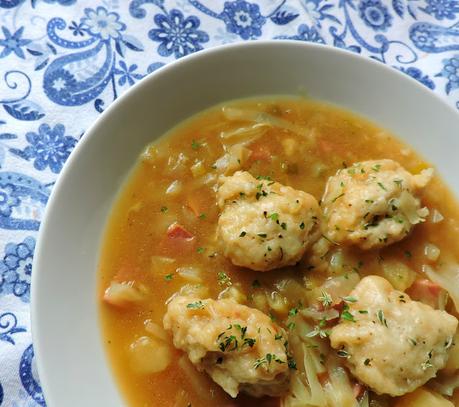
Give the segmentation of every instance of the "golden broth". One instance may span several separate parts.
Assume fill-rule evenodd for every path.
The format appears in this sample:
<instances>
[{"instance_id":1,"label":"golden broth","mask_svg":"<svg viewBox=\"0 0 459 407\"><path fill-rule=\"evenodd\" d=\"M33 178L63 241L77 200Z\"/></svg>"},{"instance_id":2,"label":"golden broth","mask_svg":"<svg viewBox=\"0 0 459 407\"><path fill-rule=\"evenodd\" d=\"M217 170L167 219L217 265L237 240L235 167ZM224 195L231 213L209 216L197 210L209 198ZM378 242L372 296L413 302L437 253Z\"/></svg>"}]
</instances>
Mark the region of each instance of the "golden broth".
<instances>
[{"instance_id":1,"label":"golden broth","mask_svg":"<svg viewBox=\"0 0 459 407\"><path fill-rule=\"evenodd\" d=\"M200 392L178 363L183 352L174 350L172 363L162 372L153 374L136 373L129 351L130 343L147 334L144 321L153 321L161 326L167 299L188 282L176 270L181 267L193 266L200 269L213 299L228 286L225 276L247 297L246 305L253 306L253 294L261 289L269 293L279 291L277 283L288 278L313 287L320 285L332 274L316 273L303 261L295 267L263 273L239 268L220 255L214 238L218 216L213 182L201 184L201 177L218 173L213 164L224 152L220 133L245 124L226 120L220 105L193 117L150 146L139 160L134 171L123 188L110 218L102 252L99 273L99 290L100 298L115 275L119 279L143 284L150 291L142 305L122 309L100 302L101 321L106 348L118 382L129 406L247 406L256 404L261 406L279 406L279 400L267 398L255 401L246 396L232 399L203 374L194 373L206 390ZM339 169L356 162L372 159L391 158L415 174L429 165L410 148L387 132L355 115L328 105L297 98L276 98L272 99L244 100L224 104L242 109L262 111L306 129L303 135L273 126L249 145L253 156L241 166L255 176L268 176L281 183L310 193L320 200L327 179ZM429 221L417 226L407 238L384 249L362 252L356 249L346 249L354 263L346 265L342 272L357 272L362 276L370 274L383 275L383 266L386 261L396 260L406 265L423 278L421 268L426 262L424 247L427 243L435 244L441 251L440 259L458 260L459 220L458 206L450 192L439 178L435 177L423 193L422 201L431 211L438 210L445 219L437 224ZM178 247L167 241L166 230L175 220L196 236L191 247ZM166 190L176 180L182 184L175 194L165 194ZM286 314L272 311L274 317L285 326ZM369 395L374 398L394 406L394 399ZM158 256L175 259L170 263L158 263ZM196 178L190 169L197 162L196 173ZM294 145L294 153L288 151L289 145ZM455 313L448 302L448 311Z\"/></svg>"}]
</instances>

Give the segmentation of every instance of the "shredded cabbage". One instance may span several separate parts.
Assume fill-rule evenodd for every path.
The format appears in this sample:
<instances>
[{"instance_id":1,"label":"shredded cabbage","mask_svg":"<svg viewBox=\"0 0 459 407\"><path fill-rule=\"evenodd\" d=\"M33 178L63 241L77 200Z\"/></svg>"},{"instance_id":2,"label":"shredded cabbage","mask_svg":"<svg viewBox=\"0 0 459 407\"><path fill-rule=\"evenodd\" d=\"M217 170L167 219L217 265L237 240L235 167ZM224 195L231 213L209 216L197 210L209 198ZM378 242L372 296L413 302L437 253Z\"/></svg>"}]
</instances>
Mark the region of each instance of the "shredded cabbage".
<instances>
[{"instance_id":1,"label":"shredded cabbage","mask_svg":"<svg viewBox=\"0 0 459 407\"><path fill-rule=\"evenodd\" d=\"M427 275L430 280L440 285L444 289L448 292L454 303L456 310L459 310L459 264L449 263L451 264L445 264L436 272L431 266L427 265L423 265L422 268L423 272Z\"/></svg>"}]
</instances>

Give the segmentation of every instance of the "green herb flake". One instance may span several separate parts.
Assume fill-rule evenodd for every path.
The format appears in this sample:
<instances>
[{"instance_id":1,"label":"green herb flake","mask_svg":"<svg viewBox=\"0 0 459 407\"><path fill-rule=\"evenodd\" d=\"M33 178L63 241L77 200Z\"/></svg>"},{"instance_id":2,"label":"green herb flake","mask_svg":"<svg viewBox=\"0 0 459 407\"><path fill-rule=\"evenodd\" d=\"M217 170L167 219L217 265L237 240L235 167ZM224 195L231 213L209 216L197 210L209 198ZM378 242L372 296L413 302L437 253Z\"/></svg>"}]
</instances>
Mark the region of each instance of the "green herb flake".
<instances>
[{"instance_id":1,"label":"green herb flake","mask_svg":"<svg viewBox=\"0 0 459 407\"><path fill-rule=\"evenodd\" d=\"M335 203L337 200L345 195L345 193L342 193L340 194L334 198L332 199L331 203Z\"/></svg>"},{"instance_id":2,"label":"green herb flake","mask_svg":"<svg viewBox=\"0 0 459 407\"><path fill-rule=\"evenodd\" d=\"M341 297L344 302L351 303L355 303L357 302L357 298L356 298L352 296L347 296L345 297Z\"/></svg>"},{"instance_id":3,"label":"green herb flake","mask_svg":"<svg viewBox=\"0 0 459 407\"><path fill-rule=\"evenodd\" d=\"M259 233L256 235L262 238L266 238L267 236L267 234L265 233Z\"/></svg>"},{"instance_id":4,"label":"green herb flake","mask_svg":"<svg viewBox=\"0 0 459 407\"><path fill-rule=\"evenodd\" d=\"M195 140L192 140L192 142L191 146L193 150L198 150L202 145L201 143Z\"/></svg>"},{"instance_id":5,"label":"green herb flake","mask_svg":"<svg viewBox=\"0 0 459 407\"><path fill-rule=\"evenodd\" d=\"M219 272L217 276L218 282L221 285L226 285L230 286L232 284L231 281L230 277L224 272Z\"/></svg>"},{"instance_id":6,"label":"green herb flake","mask_svg":"<svg viewBox=\"0 0 459 407\"><path fill-rule=\"evenodd\" d=\"M372 166L372 170L376 172L380 172L379 171L381 167L381 165L379 164L375 164L377 165Z\"/></svg>"},{"instance_id":7,"label":"green herb flake","mask_svg":"<svg viewBox=\"0 0 459 407\"><path fill-rule=\"evenodd\" d=\"M169 209L165 206L162 206L160 210L161 210L162 213L166 213L168 210Z\"/></svg>"},{"instance_id":8,"label":"green herb flake","mask_svg":"<svg viewBox=\"0 0 459 407\"><path fill-rule=\"evenodd\" d=\"M405 257L408 258L412 258L412 254L411 252L407 250L407 251L404 252Z\"/></svg>"},{"instance_id":9,"label":"green herb flake","mask_svg":"<svg viewBox=\"0 0 459 407\"><path fill-rule=\"evenodd\" d=\"M304 230L305 226L305 224L303 221L299 226L301 230Z\"/></svg>"},{"instance_id":10,"label":"green herb flake","mask_svg":"<svg viewBox=\"0 0 459 407\"><path fill-rule=\"evenodd\" d=\"M331 296L326 291L322 291L320 297L318 297L318 301L322 303L323 307L327 308L328 307L332 305L333 301Z\"/></svg>"},{"instance_id":11,"label":"green herb flake","mask_svg":"<svg viewBox=\"0 0 459 407\"><path fill-rule=\"evenodd\" d=\"M379 187L385 191L387 191L387 190L384 185L380 182L377 183Z\"/></svg>"},{"instance_id":12,"label":"green herb flake","mask_svg":"<svg viewBox=\"0 0 459 407\"><path fill-rule=\"evenodd\" d=\"M413 346L417 346L417 341L413 338L408 338L408 340Z\"/></svg>"},{"instance_id":13,"label":"green herb flake","mask_svg":"<svg viewBox=\"0 0 459 407\"><path fill-rule=\"evenodd\" d=\"M168 274L163 278L167 281L171 281L173 278L173 274Z\"/></svg>"},{"instance_id":14,"label":"green herb flake","mask_svg":"<svg viewBox=\"0 0 459 407\"><path fill-rule=\"evenodd\" d=\"M279 216L278 213L271 213L273 214L269 215L269 218L274 221L277 221Z\"/></svg>"},{"instance_id":15,"label":"green herb flake","mask_svg":"<svg viewBox=\"0 0 459 407\"><path fill-rule=\"evenodd\" d=\"M345 350L343 349L341 349L337 351L337 355L340 357L345 358L350 358L350 354Z\"/></svg>"},{"instance_id":16,"label":"green herb flake","mask_svg":"<svg viewBox=\"0 0 459 407\"><path fill-rule=\"evenodd\" d=\"M296 325L294 322L290 322L287 326L288 329L291 330L295 329Z\"/></svg>"},{"instance_id":17,"label":"green herb flake","mask_svg":"<svg viewBox=\"0 0 459 407\"><path fill-rule=\"evenodd\" d=\"M298 310L297 308L293 308L289 310L288 315L290 316L294 316L298 314Z\"/></svg>"},{"instance_id":18,"label":"green herb flake","mask_svg":"<svg viewBox=\"0 0 459 407\"><path fill-rule=\"evenodd\" d=\"M199 301L195 301L197 302L187 304L187 308L190 309L200 309L204 308L204 305L202 301L200 299Z\"/></svg>"},{"instance_id":19,"label":"green herb flake","mask_svg":"<svg viewBox=\"0 0 459 407\"><path fill-rule=\"evenodd\" d=\"M201 213L199 216L199 219L204 220L206 219L206 214L205 213Z\"/></svg>"},{"instance_id":20,"label":"green herb flake","mask_svg":"<svg viewBox=\"0 0 459 407\"><path fill-rule=\"evenodd\" d=\"M356 322L356 321L353 315L347 310L346 310L341 313L341 319L352 322Z\"/></svg>"},{"instance_id":21,"label":"green herb flake","mask_svg":"<svg viewBox=\"0 0 459 407\"><path fill-rule=\"evenodd\" d=\"M201 247L199 247L196 249L197 253L201 254L205 252L205 248Z\"/></svg>"},{"instance_id":22,"label":"green herb flake","mask_svg":"<svg viewBox=\"0 0 459 407\"><path fill-rule=\"evenodd\" d=\"M259 280L254 280L252 283L252 287L255 288L260 288L261 286L261 284Z\"/></svg>"},{"instance_id":23,"label":"green herb flake","mask_svg":"<svg viewBox=\"0 0 459 407\"><path fill-rule=\"evenodd\" d=\"M369 366L370 364L370 360L368 357L366 360L365 358L364 364L365 366Z\"/></svg>"},{"instance_id":24,"label":"green herb flake","mask_svg":"<svg viewBox=\"0 0 459 407\"><path fill-rule=\"evenodd\" d=\"M378 310L377 314L376 314L378 319L381 324L387 327L388 327L386 317L385 319L384 312L382 310Z\"/></svg>"},{"instance_id":25,"label":"green herb flake","mask_svg":"<svg viewBox=\"0 0 459 407\"><path fill-rule=\"evenodd\" d=\"M247 233L244 231L242 231L239 236L240 237L245 237Z\"/></svg>"}]
</instances>

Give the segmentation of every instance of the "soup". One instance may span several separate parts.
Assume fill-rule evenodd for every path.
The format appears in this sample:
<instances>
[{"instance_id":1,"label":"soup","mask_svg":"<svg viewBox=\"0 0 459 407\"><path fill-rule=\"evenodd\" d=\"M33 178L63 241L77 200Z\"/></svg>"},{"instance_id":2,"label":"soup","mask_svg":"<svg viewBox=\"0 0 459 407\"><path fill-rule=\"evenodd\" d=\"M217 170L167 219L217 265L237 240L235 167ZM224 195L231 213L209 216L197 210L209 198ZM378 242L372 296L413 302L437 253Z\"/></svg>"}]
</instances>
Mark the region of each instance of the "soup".
<instances>
[{"instance_id":1,"label":"soup","mask_svg":"<svg viewBox=\"0 0 459 407\"><path fill-rule=\"evenodd\" d=\"M459 303L458 268L459 210L453 195L421 156L386 131L353 114L325 104L292 97L232 101L197 114L145 149L122 191L111 215L101 255L99 293L104 342L118 383L130 406L313 406L328 407L363 406L459 406L459 353L456 346L457 310Z\"/></svg>"}]
</instances>

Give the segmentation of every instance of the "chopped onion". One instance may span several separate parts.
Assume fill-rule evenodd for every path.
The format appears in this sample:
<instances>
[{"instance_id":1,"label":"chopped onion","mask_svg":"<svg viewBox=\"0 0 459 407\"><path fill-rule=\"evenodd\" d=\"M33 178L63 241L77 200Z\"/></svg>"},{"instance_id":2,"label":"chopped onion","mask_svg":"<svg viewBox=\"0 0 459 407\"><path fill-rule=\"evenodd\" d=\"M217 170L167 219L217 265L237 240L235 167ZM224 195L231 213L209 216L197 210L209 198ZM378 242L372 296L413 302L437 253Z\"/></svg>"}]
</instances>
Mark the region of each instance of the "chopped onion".
<instances>
[{"instance_id":1,"label":"chopped onion","mask_svg":"<svg viewBox=\"0 0 459 407\"><path fill-rule=\"evenodd\" d=\"M383 275L393 286L396 290L404 291L413 284L416 278L416 272L412 270L406 265L400 261L392 260L387 260L382 263L382 267Z\"/></svg>"},{"instance_id":2,"label":"chopped onion","mask_svg":"<svg viewBox=\"0 0 459 407\"><path fill-rule=\"evenodd\" d=\"M220 133L220 137L225 140L234 139L238 139L250 137L255 137L251 142L255 141L257 139L262 136L267 131L268 125L264 123L258 123L253 125L245 127L239 127L233 130L227 131L223 131Z\"/></svg>"},{"instance_id":3,"label":"chopped onion","mask_svg":"<svg viewBox=\"0 0 459 407\"><path fill-rule=\"evenodd\" d=\"M448 292L453 301L455 306L458 311L459 309L459 265L454 263L452 263L443 265L437 272L431 266L427 265L422 265L422 270L429 278L431 280L439 285Z\"/></svg>"},{"instance_id":4,"label":"chopped onion","mask_svg":"<svg viewBox=\"0 0 459 407\"><path fill-rule=\"evenodd\" d=\"M431 216L432 223L438 223L444 220L444 216L436 209L435 208L432 212L432 218Z\"/></svg>"},{"instance_id":5,"label":"chopped onion","mask_svg":"<svg viewBox=\"0 0 459 407\"><path fill-rule=\"evenodd\" d=\"M289 305L287 299L278 292L277 291L273 291L270 295L267 295L267 299L269 307L273 310L281 314L287 314L287 313L289 309Z\"/></svg>"},{"instance_id":6,"label":"chopped onion","mask_svg":"<svg viewBox=\"0 0 459 407\"><path fill-rule=\"evenodd\" d=\"M206 173L206 169L203 163L203 161L199 160L190 167L190 169L194 178L196 178L205 174Z\"/></svg>"},{"instance_id":7,"label":"chopped onion","mask_svg":"<svg viewBox=\"0 0 459 407\"><path fill-rule=\"evenodd\" d=\"M209 296L209 288L201 284L197 284L193 285L191 284L187 284L183 286L182 286L180 290L179 294L183 296L187 296L199 298L205 298Z\"/></svg>"},{"instance_id":8,"label":"chopped onion","mask_svg":"<svg viewBox=\"0 0 459 407\"><path fill-rule=\"evenodd\" d=\"M166 194L171 195L176 195L181 192L182 188L182 184L181 181L177 180L175 180L168 186L165 192Z\"/></svg>"},{"instance_id":9,"label":"chopped onion","mask_svg":"<svg viewBox=\"0 0 459 407\"><path fill-rule=\"evenodd\" d=\"M440 250L436 245L429 243L427 243L424 247L424 254L427 258L429 260L433 262L437 261L440 255Z\"/></svg>"}]
</instances>

